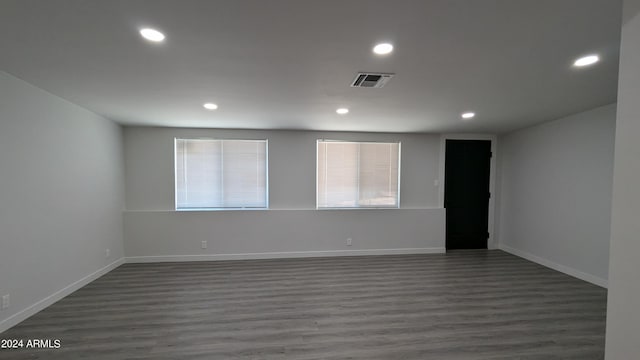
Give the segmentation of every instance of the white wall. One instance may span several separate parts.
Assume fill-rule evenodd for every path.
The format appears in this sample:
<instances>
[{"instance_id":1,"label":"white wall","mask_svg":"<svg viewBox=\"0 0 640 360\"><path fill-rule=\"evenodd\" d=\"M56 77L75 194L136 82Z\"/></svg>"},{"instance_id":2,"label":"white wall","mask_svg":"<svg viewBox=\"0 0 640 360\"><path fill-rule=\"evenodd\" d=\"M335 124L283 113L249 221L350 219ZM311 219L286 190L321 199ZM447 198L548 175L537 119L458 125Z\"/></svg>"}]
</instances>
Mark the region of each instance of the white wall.
<instances>
[{"instance_id":1,"label":"white wall","mask_svg":"<svg viewBox=\"0 0 640 360\"><path fill-rule=\"evenodd\" d=\"M444 250L444 209L438 209L438 189L433 182L438 178L439 136L419 134L337 133L293 131L220 130L128 127L124 131L126 192L125 233L126 255L142 261L145 256L164 256L168 259L176 260L175 256L200 255L198 259L237 256L269 257L285 256L342 255L365 253L431 252ZM174 184L173 137L189 137L269 139L269 189L270 211L240 211L174 212ZM401 188L401 209L315 210L316 141L320 138L344 140L402 141ZM200 249L200 243L205 240L209 241L208 249ZM353 237L353 246L346 247L347 237Z\"/></svg>"},{"instance_id":2,"label":"white wall","mask_svg":"<svg viewBox=\"0 0 640 360\"><path fill-rule=\"evenodd\" d=\"M610 105L518 131L500 137L501 177L499 236L500 248L605 287L608 275L610 212L615 134L615 105Z\"/></svg>"},{"instance_id":3,"label":"white wall","mask_svg":"<svg viewBox=\"0 0 640 360\"><path fill-rule=\"evenodd\" d=\"M0 71L0 296L10 294L11 306L0 312L0 331L5 330L106 271L114 267L123 256L122 216L124 189L121 128L111 122ZM108 258L104 255L107 248L112 252Z\"/></svg>"},{"instance_id":4,"label":"white wall","mask_svg":"<svg viewBox=\"0 0 640 360\"><path fill-rule=\"evenodd\" d=\"M639 138L640 132L640 0L625 0L624 4L620 67L619 74L618 103L612 209L609 288L608 301L606 348L606 360L637 359L640 353L640 218L640 143Z\"/></svg>"}]
</instances>

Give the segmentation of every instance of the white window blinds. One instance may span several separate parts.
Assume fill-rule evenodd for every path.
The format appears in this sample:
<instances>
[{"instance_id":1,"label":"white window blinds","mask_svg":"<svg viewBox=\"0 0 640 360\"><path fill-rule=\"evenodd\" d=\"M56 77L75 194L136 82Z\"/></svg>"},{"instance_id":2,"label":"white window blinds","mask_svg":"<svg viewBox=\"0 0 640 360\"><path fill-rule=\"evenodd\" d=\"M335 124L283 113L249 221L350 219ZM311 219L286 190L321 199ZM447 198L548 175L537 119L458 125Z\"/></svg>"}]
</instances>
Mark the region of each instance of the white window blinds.
<instances>
[{"instance_id":1,"label":"white window blinds","mask_svg":"<svg viewBox=\"0 0 640 360\"><path fill-rule=\"evenodd\" d=\"M221 140L199 139L175 139L176 209L235 208L267 208L267 140Z\"/></svg>"},{"instance_id":2,"label":"white window blinds","mask_svg":"<svg viewBox=\"0 0 640 360\"><path fill-rule=\"evenodd\" d=\"M400 143L394 143L350 142L317 140L317 208L336 208L345 207L349 208L366 207L399 207L399 183Z\"/></svg>"}]
</instances>

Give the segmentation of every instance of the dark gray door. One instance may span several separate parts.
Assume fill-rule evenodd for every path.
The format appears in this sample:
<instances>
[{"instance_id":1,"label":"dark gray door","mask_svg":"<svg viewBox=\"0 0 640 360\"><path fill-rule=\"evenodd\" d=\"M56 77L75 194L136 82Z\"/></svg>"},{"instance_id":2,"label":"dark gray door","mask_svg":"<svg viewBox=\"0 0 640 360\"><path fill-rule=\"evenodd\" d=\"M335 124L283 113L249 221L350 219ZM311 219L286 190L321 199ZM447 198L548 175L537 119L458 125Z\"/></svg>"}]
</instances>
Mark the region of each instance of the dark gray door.
<instances>
[{"instance_id":1,"label":"dark gray door","mask_svg":"<svg viewBox=\"0 0 640 360\"><path fill-rule=\"evenodd\" d=\"M491 140L446 140L445 167L445 197L444 202L446 210L446 249L487 249L488 231L490 162L491 154Z\"/></svg>"}]
</instances>

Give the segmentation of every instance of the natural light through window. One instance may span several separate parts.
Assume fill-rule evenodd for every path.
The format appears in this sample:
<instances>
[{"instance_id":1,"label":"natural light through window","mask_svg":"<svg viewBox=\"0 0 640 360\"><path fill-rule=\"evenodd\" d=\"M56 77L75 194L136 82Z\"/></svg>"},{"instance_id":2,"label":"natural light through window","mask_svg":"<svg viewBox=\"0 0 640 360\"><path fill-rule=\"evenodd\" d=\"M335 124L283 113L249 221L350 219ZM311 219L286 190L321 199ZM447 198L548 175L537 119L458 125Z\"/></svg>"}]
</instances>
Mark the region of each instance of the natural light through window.
<instances>
[{"instance_id":1,"label":"natural light through window","mask_svg":"<svg viewBox=\"0 0 640 360\"><path fill-rule=\"evenodd\" d=\"M317 140L317 208L381 208L388 207L395 208L399 207L400 142L387 143L375 142L356 142Z\"/></svg>"},{"instance_id":2,"label":"natural light through window","mask_svg":"<svg viewBox=\"0 0 640 360\"><path fill-rule=\"evenodd\" d=\"M202 139L175 139L175 178L176 210L218 209L258 209L267 208L267 140L224 140Z\"/></svg>"}]
</instances>

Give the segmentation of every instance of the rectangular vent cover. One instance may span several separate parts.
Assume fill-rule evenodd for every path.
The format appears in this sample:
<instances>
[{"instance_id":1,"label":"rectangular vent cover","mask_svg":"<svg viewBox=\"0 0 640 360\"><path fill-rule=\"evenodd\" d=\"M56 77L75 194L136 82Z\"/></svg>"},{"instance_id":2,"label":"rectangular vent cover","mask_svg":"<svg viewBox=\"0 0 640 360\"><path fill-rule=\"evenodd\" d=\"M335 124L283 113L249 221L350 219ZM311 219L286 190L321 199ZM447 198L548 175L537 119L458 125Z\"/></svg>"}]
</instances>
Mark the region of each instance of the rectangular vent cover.
<instances>
[{"instance_id":1,"label":"rectangular vent cover","mask_svg":"<svg viewBox=\"0 0 640 360\"><path fill-rule=\"evenodd\" d=\"M390 73L358 73L357 75L351 84L351 87L376 88L381 88L395 75Z\"/></svg>"}]
</instances>

